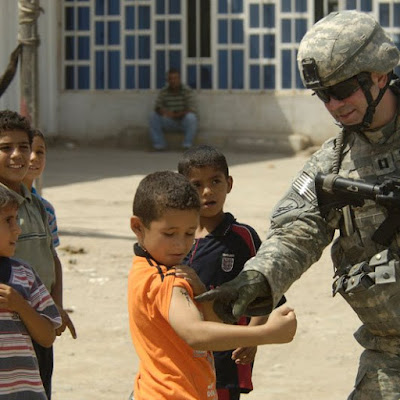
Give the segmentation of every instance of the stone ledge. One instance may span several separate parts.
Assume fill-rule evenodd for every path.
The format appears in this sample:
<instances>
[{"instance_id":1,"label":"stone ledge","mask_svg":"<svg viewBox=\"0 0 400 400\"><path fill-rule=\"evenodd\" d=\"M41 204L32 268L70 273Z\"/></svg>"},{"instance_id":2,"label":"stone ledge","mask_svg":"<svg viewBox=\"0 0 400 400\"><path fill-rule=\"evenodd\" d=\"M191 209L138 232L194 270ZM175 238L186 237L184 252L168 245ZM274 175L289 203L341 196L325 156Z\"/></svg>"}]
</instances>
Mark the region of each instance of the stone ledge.
<instances>
[{"instance_id":1,"label":"stone ledge","mask_svg":"<svg viewBox=\"0 0 400 400\"><path fill-rule=\"evenodd\" d=\"M239 136L237 132L225 131L212 132L200 130L195 140L195 144L209 144L224 149L235 151L243 151L272 153L293 154L304 150L313 145L309 137L304 135L296 134L266 133L262 136L260 132L246 132L246 135ZM129 127L121 129L117 135L101 138L89 138L81 140L67 136L69 135L52 136L48 138L49 144L64 144L71 147L80 145L85 146L112 147L141 150L150 150L152 146L146 129L139 127ZM166 139L170 150L182 150L183 132L166 132Z\"/></svg>"}]
</instances>

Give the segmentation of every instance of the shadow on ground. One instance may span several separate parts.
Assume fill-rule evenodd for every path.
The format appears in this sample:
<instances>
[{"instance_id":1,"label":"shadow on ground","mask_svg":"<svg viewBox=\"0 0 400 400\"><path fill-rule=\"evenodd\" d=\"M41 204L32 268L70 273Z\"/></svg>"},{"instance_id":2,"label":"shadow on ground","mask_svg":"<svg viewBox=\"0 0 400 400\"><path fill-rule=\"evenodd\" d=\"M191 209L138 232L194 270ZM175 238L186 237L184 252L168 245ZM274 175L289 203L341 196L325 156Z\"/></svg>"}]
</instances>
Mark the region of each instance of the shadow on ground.
<instances>
[{"instance_id":1,"label":"shadow on ground","mask_svg":"<svg viewBox=\"0 0 400 400\"><path fill-rule=\"evenodd\" d=\"M100 232L97 230L81 229L77 230L61 230L63 229L58 230L58 232L60 236L80 237L87 237L104 239L108 239L125 240L132 241L133 238L137 238L133 235L120 235L104 233Z\"/></svg>"},{"instance_id":2,"label":"shadow on ground","mask_svg":"<svg viewBox=\"0 0 400 400\"><path fill-rule=\"evenodd\" d=\"M49 147L47 158L47 164L43 181L43 187L50 187L66 185L80 182L91 181L102 179L135 175L144 175L159 170L176 170L178 161L182 153L177 151L155 152L128 150L130 149L77 147L70 149L61 146ZM237 165L290 157L288 154L267 154L246 152L246 153L227 151L225 154L230 167Z\"/></svg>"}]
</instances>

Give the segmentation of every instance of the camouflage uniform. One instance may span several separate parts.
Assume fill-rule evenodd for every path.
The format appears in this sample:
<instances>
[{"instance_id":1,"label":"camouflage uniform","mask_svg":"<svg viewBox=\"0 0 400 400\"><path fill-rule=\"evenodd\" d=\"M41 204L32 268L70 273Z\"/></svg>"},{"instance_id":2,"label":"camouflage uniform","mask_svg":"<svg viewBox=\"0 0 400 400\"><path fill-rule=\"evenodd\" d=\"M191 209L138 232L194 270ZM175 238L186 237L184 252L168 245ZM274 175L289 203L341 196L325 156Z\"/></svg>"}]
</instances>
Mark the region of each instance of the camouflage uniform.
<instances>
[{"instance_id":1,"label":"camouflage uniform","mask_svg":"<svg viewBox=\"0 0 400 400\"><path fill-rule=\"evenodd\" d=\"M346 178L358 179L372 183L378 183L391 176L400 176L400 108L392 121L379 130L356 132L344 128L344 133L333 139L328 140L309 160L293 182L288 192L273 210L271 225L267 238L262 244L256 256L245 265L244 271L259 271L268 280L274 305L297 279L313 264L318 261L325 247L332 242L335 230L340 229L340 235L332 247L332 258L338 279L349 275L351 266L370 259L386 248L370 239L387 214L386 209L371 201L366 201L362 207L351 207L346 210L332 210L325 219L320 214L315 191L314 178L318 172L326 174L334 172ZM358 314L363 324L355 334L357 341L364 347L356 380L356 388L349 398L355 400L400 399L400 264L396 261L390 283L378 284L378 279L372 287L344 297ZM376 62L382 63L382 57L386 57L389 65L396 65L399 55L390 45L376 46L388 39L382 36L382 30L368 23L368 18L355 18L350 13L350 21L369 34L376 33L375 40L364 46L357 37L350 46L367 48L368 60L357 64L360 58L355 57L352 64L340 70L349 55L339 49L341 44L336 31L344 27L331 25L331 30L320 32L317 23L306 39L317 62L321 80L315 87L331 86L365 70L387 73L376 69ZM337 48L339 58L327 57L325 45L327 40ZM389 247L399 257L400 234L396 234ZM400 83L396 82L390 88L396 95L400 106ZM345 212L351 216L347 221L346 230L342 227ZM303 57L299 49L299 58ZM322 27L328 26L324 21Z\"/></svg>"}]
</instances>

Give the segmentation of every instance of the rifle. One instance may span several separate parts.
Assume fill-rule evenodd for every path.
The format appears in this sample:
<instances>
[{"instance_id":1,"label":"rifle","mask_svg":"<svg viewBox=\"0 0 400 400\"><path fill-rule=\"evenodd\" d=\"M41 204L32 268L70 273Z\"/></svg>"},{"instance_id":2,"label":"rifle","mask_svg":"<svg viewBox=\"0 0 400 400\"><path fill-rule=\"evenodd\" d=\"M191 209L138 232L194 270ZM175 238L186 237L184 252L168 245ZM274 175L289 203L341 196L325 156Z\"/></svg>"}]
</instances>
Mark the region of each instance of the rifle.
<instances>
[{"instance_id":1,"label":"rifle","mask_svg":"<svg viewBox=\"0 0 400 400\"><path fill-rule=\"evenodd\" d=\"M332 208L340 209L348 205L359 207L364 205L365 200L371 200L387 209L387 214L386 218L373 234L372 239L376 242L385 246L389 246L393 237L397 232L400 227L400 178L394 177L386 179L381 183L374 184L341 177L335 174L326 174L318 173L315 178L315 186L319 208L322 216L326 216Z\"/></svg>"}]
</instances>

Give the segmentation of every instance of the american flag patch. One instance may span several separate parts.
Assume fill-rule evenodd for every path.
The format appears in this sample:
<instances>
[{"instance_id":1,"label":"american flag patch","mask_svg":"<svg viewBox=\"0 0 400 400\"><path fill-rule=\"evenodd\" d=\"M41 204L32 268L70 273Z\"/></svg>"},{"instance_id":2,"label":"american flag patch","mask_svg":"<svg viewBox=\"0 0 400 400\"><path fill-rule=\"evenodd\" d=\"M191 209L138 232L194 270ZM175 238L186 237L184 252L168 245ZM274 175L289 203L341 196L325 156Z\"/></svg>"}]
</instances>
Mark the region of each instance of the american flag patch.
<instances>
[{"instance_id":1,"label":"american flag patch","mask_svg":"<svg viewBox=\"0 0 400 400\"><path fill-rule=\"evenodd\" d=\"M314 183L314 179L312 179L309 175L304 172L302 172L300 176L294 181L293 185L292 185L295 191L302 197L306 199L310 202L314 202L316 199L316 195L314 191L315 184Z\"/></svg>"}]
</instances>

